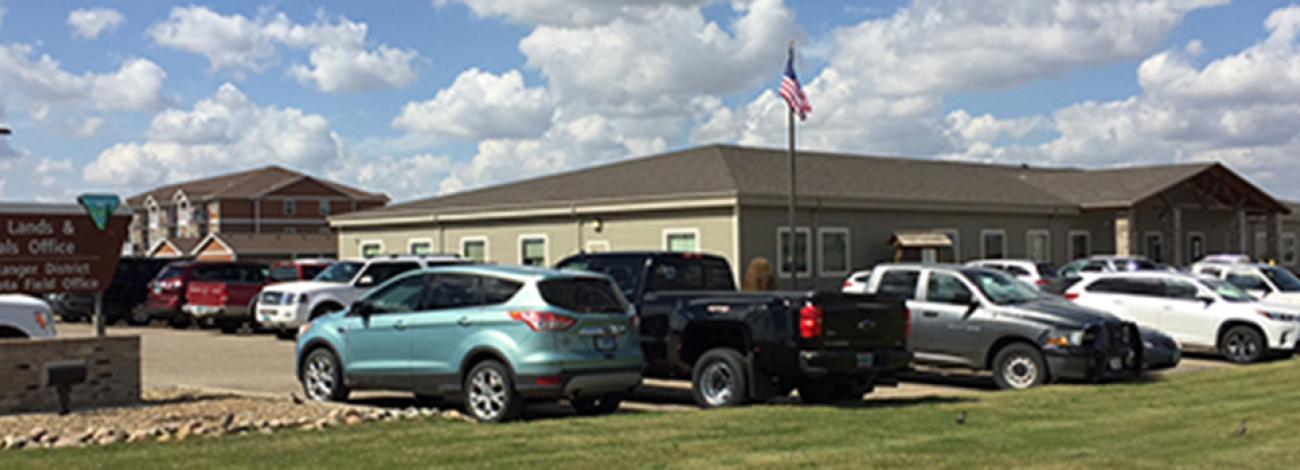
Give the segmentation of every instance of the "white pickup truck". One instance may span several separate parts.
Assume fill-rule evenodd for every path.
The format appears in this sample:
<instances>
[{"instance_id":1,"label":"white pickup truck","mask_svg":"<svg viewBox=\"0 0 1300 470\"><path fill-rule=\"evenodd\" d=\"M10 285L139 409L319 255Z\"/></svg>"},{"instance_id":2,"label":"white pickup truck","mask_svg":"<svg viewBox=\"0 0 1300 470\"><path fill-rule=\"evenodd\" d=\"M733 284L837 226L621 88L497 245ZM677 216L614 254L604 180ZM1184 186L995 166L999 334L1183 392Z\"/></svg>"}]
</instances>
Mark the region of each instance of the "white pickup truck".
<instances>
[{"instance_id":1,"label":"white pickup truck","mask_svg":"<svg viewBox=\"0 0 1300 470\"><path fill-rule=\"evenodd\" d=\"M0 339L46 338L56 336L54 321L50 306L44 301L30 296L18 294L0 294Z\"/></svg>"},{"instance_id":2,"label":"white pickup truck","mask_svg":"<svg viewBox=\"0 0 1300 470\"><path fill-rule=\"evenodd\" d=\"M264 288L259 295L254 320L263 327L275 330L281 338L293 338L299 326L324 314L349 308L353 302L374 287L399 274L412 270L441 265L467 263L463 258L444 255L402 256L375 258L363 260L346 260L335 263L312 280L273 284Z\"/></svg>"}]
</instances>

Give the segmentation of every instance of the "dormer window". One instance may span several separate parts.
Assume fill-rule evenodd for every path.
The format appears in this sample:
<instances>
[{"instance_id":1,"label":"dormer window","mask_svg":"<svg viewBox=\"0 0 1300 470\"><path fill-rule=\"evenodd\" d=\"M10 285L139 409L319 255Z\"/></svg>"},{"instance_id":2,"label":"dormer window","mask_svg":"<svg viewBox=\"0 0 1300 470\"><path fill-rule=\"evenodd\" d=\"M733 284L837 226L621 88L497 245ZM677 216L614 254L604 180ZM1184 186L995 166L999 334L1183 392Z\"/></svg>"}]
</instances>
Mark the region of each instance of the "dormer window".
<instances>
[{"instance_id":1,"label":"dormer window","mask_svg":"<svg viewBox=\"0 0 1300 470\"><path fill-rule=\"evenodd\" d=\"M296 202L292 199L286 199L283 203L283 213L286 215L294 215L296 212Z\"/></svg>"}]
</instances>

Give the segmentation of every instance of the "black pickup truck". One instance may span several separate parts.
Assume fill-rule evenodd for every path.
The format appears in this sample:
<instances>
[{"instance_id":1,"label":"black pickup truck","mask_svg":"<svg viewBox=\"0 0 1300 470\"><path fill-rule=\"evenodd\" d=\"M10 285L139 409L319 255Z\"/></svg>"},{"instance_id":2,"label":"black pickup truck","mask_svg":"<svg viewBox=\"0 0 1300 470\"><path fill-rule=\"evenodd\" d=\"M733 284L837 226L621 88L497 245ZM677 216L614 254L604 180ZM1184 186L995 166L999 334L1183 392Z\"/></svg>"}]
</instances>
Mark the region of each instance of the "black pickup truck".
<instances>
[{"instance_id":1,"label":"black pickup truck","mask_svg":"<svg viewBox=\"0 0 1300 470\"><path fill-rule=\"evenodd\" d=\"M728 261L716 256L688 253L644 252L578 254L563 261L557 267L598 272L612 276L638 313L648 378L691 378L694 400L702 407L731 406L785 396L797 388L803 402L820 403L859 400L877 385L897 385L896 374L909 366L911 356L906 347L910 319L902 301L835 292L737 292Z\"/></svg>"}]
</instances>

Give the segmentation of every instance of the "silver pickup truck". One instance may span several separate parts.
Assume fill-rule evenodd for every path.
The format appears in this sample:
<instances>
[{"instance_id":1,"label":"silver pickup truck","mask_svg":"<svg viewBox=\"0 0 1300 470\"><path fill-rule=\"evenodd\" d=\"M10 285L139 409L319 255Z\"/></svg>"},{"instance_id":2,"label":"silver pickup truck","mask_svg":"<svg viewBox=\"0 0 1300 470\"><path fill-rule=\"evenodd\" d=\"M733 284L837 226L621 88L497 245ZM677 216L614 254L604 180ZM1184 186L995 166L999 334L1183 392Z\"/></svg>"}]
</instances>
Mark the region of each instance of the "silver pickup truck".
<instances>
[{"instance_id":1,"label":"silver pickup truck","mask_svg":"<svg viewBox=\"0 0 1300 470\"><path fill-rule=\"evenodd\" d=\"M1004 273L986 268L936 264L883 264L875 267L866 282L865 291L883 296L897 296L905 299L912 318L912 329L909 341L917 363L992 371L995 383L1004 390L1029 388L1057 379L1088 380L1136 376L1143 370L1143 337L1137 326L1107 313L1081 307L1059 298L1041 293Z\"/></svg>"}]
</instances>

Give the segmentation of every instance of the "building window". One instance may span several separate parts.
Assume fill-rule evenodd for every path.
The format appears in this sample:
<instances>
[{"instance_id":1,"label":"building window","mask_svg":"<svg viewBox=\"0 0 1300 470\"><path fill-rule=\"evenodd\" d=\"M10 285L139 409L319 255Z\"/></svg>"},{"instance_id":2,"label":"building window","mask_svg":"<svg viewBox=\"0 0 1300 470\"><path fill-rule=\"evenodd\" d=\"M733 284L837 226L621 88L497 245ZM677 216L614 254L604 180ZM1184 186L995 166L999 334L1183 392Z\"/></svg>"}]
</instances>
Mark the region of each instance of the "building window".
<instances>
[{"instance_id":1,"label":"building window","mask_svg":"<svg viewBox=\"0 0 1300 470\"><path fill-rule=\"evenodd\" d=\"M812 273L809 261L811 257L810 235L811 231L806 227L798 227L795 232L793 256L788 255L788 248L791 240L789 227L779 227L778 232L777 248L778 260L778 274L782 277L790 277L792 273L802 276L808 276Z\"/></svg>"},{"instance_id":2,"label":"building window","mask_svg":"<svg viewBox=\"0 0 1300 470\"><path fill-rule=\"evenodd\" d=\"M429 255L433 254L433 245L431 240L427 239L421 239L417 240L411 240L408 244L408 253L414 255Z\"/></svg>"},{"instance_id":3,"label":"building window","mask_svg":"<svg viewBox=\"0 0 1300 470\"><path fill-rule=\"evenodd\" d=\"M1269 258L1268 241L1268 236L1267 232L1261 231L1256 231L1254 234L1254 258L1260 260L1265 260Z\"/></svg>"},{"instance_id":4,"label":"building window","mask_svg":"<svg viewBox=\"0 0 1300 470\"><path fill-rule=\"evenodd\" d=\"M1000 259L1006 257L1006 235L1004 230L998 229L987 229L981 231L981 257L984 259Z\"/></svg>"},{"instance_id":5,"label":"building window","mask_svg":"<svg viewBox=\"0 0 1300 470\"><path fill-rule=\"evenodd\" d=\"M698 230L694 229L672 229L664 231L664 249L671 252L699 252L698 237L699 239Z\"/></svg>"},{"instance_id":6,"label":"building window","mask_svg":"<svg viewBox=\"0 0 1300 470\"><path fill-rule=\"evenodd\" d=\"M328 200L321 200L319 206L319 211L321 215L331 215L331 202Z\"/></svg>"},{"instance_id":7,"label":"building window","mask_svg":"<svg viewBox=\"0 0 1300 470\"><path fill-rule=\"evenodd\" d=\"M373 258L382 255L383 251L383 246L382 242L376 241L366 241L361 243L360 248L360 253L363 258Z\"/></svg>"},{"instance_id":8,"label":"building window","mask_svg":"<svg viewBox=\"0 0 1300 470\"><path fill-rule=\"evenodd\" d=\"M1196 262L1201 260L1205 255L1205 245L1204 235L1198 232L1188 233L1188 262Z\"/></svg>"},{"instance_id":9,"label":"building window","mask_svg":"<svg viewBox=\"0 0 1300 470\"><path fill-rule=\"evenodd\" d=\"M282 230L284 234L296 234L298 230L294 227L286 227Z\"/></svg>"},{"instance_id":10,"label":"building window","mask_svg":"<svg viewBox=\"0 0 1300 470\"><path fill-rule=\"evenodd\" d=\"M850 237L848 228L834 227L836 228L819 228L819 237L820 257L819 274L824 277L833 277L842 276L848 273L851 266L850 245Z\"/></svg>"},{"instance_id":11,"label":"building window","mask_svg":"<svg viewBox=\"0 0 1300 470\"><path fill-rule=\"evenodd\" d=\"M461 243L462 251L461 249L462 256L466 259L481 263L487 262L487 242L486 238L474 238L472 239L462 239Z\"/></svg>"},{"instance_id":12,"label":"building window","mask_svg":"<svg viewBox=\"0 0 1300 470\"><path fill-rule=\"evenodd\" d=\"M962 258L961 253L961 244L960 231L956 229L936 229L932 232L943 234L948 237L950 243L949 247L937 249L936 258L936 262L953 263L960 263Z\"/></svg>"},{"instance_id":13,"label":"building window","mask_svg":"<svg viewBox=\"0 0 1300 470\"><path fill-rule=\"evenodd\" d=\"M296 204L295 200L291 199L287 199L283 201L283 213L286 215L294 215L296 212Z\"/></svg>"},{"instance_id":14,"label":"building window","mask_svg":"<svg viewBox=\"0 0 1300 470\"><path fill-rule=\"evenodd\" d=\"M526 266L546 266L547 262L547 239L543 236L520 236L520 264Z\"/></svg>"},{"instance_id":15,"label":"building window","mask_svg":"<svg viewBox=\"0 0 1300 470\"><path fill-rule=\"evenodd\" d=\"M1036 262L1043 263L1051 262L1051 254L1050 231L1038 229L1040 230L1028 230L1026 236L1026 253L1028 258Z\"/></svg>"},{"instance_id":16,"label":"building window","mask_svg":"<svg viewBox=\"0 0 1300 470\"><path fill-rule=\"evenodd\" d=\"M1144 235L1144 253L1151 261L1162 262L1163 260L1163 241L1162 234L1155 232L1149 232Z\"/></svg>"},{"instance_id":17,"label":"building window","mask_svg":"<svg viewBox=\"0 0 1300 470\"><path fill-rule=\"evenodd\" d=\"M1075 260L1085 258L1091 254L1090 239L1090 233L1086 231L1072 231L1069 233L1070 245L1069 260Z\"/></svg>"},{"instance_id":18,"label":"building window","mask_svg":"<svg viewBox=\"0 0 1300 470\"><path fill-rule=\"evenodd\" d=\"M1281 262L1285 265L1295 266L1297 259L1297 238L1295 233L1286 233L1281 235L1280 239L1281 243Z\"/></svg>"}]
</instances>

